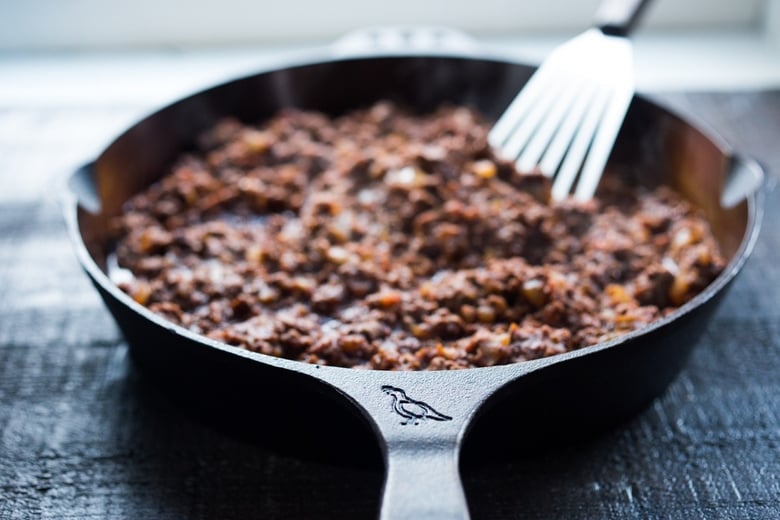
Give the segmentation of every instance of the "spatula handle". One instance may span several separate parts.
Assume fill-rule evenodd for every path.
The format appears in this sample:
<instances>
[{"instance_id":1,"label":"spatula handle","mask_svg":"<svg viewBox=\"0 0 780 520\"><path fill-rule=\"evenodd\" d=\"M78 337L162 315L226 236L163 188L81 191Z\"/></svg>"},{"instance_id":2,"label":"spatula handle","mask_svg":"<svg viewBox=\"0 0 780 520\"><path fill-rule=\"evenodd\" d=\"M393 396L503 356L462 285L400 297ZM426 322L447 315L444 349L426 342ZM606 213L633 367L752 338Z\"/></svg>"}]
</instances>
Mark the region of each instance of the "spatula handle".
<instances>
[{"instance_id":1,"label":"spatula handle","mask_svg":"<svg viewBox=\"0 0 780 520\"><path fill-rule=\"evenodd\" d=\"M598 28L605 34L613 36L627 36L633 29L644 9L651 0L603 0L597 11L594 22L594 26Z\"/></svg>"}]
</instances>

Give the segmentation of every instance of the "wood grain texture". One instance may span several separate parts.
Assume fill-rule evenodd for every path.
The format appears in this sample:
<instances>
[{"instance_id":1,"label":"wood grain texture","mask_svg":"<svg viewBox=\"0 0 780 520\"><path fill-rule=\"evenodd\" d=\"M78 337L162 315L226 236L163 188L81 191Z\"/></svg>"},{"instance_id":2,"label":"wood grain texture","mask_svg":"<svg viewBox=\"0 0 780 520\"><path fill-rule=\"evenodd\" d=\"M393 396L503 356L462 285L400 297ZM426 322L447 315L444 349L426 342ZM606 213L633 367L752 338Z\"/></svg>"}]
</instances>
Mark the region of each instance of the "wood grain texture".
<instances>
[{"instance_id":1,"label":"wood grain texture","mask_svg":"<svg viewBox=\"0 0 780 520\"><path fill-rule=\"evenodd\" d=\"M126 345L74 258L61 221L56 192L64 172L97 145L138 107L0 109L0 519L35 518L285 519L292 518L375 518L382 479L381 468L344 466L332 461L311 460L276 452L257 442L233 435L187 414L148 383L128 359ZM718 312L685 371L659 400L630 422L592 440L577 442L577 431L570 432L571 441L546 449L529 448L525 455L465 466L463 476L474 519L545 518L780 518L780 308L780 189L770 193L764 228L753 255ZM666 94L663 101L706 120L740 150L758 158L776 175L780 169L780 91L719 94Z\"/></svg>"}]
</instances>

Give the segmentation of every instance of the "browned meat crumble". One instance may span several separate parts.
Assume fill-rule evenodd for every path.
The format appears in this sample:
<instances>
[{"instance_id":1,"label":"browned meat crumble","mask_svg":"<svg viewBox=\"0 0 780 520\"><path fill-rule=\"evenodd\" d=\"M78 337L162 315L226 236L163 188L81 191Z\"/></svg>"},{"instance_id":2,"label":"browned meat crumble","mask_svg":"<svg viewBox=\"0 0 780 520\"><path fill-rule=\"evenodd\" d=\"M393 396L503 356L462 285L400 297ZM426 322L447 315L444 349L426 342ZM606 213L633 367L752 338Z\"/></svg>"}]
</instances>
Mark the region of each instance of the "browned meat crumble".
<instances>
[{"instance_id":1,"label":"browned meat crumble","mask_svg":"<svg viewBox=\"0 0 780 520\"><path fill-rule=\"evenodd\" d=\"M385 101L366 109L332 119L318 113L287 109L258 127L225 119L200 138L199 149L181 157L162 180L129 201L115 223L121 287L137 301L174 322L203 335L257 352L313 363L372 369L409 370L466 368L518 362L556 354L601 342L648 325L698 294L725 265L703 216L669 188L650 190L626 186L616 177L607 178L596 201L551 203L548 179L538 174L523 175L495 155L485 141L489 126L475 111L462 107L443 107L431 115L412 115Z\"/></svg>"}]
</instances>

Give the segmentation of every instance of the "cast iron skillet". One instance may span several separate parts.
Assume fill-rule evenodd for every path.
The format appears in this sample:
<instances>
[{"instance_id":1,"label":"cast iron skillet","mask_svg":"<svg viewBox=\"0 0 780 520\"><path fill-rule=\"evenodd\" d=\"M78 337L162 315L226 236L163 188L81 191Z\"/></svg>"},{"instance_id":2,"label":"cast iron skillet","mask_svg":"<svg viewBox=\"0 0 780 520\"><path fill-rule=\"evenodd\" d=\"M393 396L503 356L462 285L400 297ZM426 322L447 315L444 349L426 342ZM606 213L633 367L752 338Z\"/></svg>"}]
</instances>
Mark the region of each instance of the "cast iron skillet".
<instances>
[{"instance_id":1,"label":"cast iron skillet","mask_svg":"<svg viewBox=\"0 0 780 520\"><path fill-rule=\"evenodd\" d=\"M531 74L533 68L462 46L456 51L409 48L400 51L374 51L360 55L336 55L331 51L218 86L180 100L143 119L114 140L95 161L71 175L65 209L67 223L81 263L123 332L138 364L163 378L186 371L200 388L231 385L231 375L251 366L252 379L283 407L308 414L308 396L327 396L357 409L379 439L387 468L380 518L469 518L458 469L461 444L473 420L491 406L522 424L528 402L543 413L528 419L527 429L542 428L547 417L558 427L577 429L610 423L637 412L663 391L681 368L726 289L744 263L756 239L762 214L764 174L754 162L735 156L724 143L647 99L635 98L610 161L645 177L649 183L669 183L703 209L729 262L724 272L702 293L668 317L648 327L615 340L557 356L512 365L444 372L365 371L314 365L254 353L213 341L174 325L137 304L108 279L106 259L109 253L108 222L125 200L157 179L175 156L192 145L195 136L225 114L247 121L263 120L282 107L295 106L335 114L390 98L419 110L431 109L443 102L466 103L495 118ZM317 417L338 416L338 406L320 398ZM263 417L269 428L285 426L266 414L260 398L255 412ZM353 435L354 423L343 423L343 436ZM501 423L490 427L500 435Z\"/></svg>"}]
</instances>

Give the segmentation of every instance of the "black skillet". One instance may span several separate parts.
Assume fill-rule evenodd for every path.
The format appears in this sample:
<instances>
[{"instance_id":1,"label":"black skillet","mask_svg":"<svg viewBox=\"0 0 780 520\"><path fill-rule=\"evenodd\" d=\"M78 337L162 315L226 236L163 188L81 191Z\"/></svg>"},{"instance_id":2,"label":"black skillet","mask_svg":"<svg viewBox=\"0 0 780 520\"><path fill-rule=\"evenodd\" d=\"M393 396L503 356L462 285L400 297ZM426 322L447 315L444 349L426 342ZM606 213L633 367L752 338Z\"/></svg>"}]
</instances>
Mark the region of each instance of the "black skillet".
<instances>
[{"instance_id":1,"label":"black skillet","mask_svg":"<svg viewBox=\"0 0 780 520\"><path fill-rule=\"evenodd\" d=\"M635 97L609 163L644 177L648 183L669 183L703 209L729 262L723 273L702 293L669 316L648 327L615 340L557 356L512 365L444 372L365 371L314 365L261 355L213 341L173 324L143 308L115 286L107 277L108 222L125 200L160 177L174 158L193 144L194 137L224 115L255 122L268 117L281 107L294 106L336 114L388 98L423 111L445 102L471 104L489 117L496 117L531 74L532 68L470 47L459 39L456 51L428 47L439 33L416 33L399 35L405 49L346 55L331 50L197 93L162 109L129 128L88 165L71 175L65 209L67 223L81 263L124 333L137 364L164 379L187 373L192 388L216 390L233 385L241 374L248 374L259 389L256 408L248 409L269 429L286 427L279 410L317 418L317 429L337 428L343 437L360 436L354 421L328 425L344 403L363 418L377 436L385 459L386 475L381 508L381 518L468 518L468 509L460 481L458 465L462 442L473 421L487 409L500 410L500 416L528 429L565 428L574 431L612 423L638 411L660 394L680 370L725 291L744 263L756 239L762 214L764 174L756 164L733 154L724 143L683 118L642 97ZM491 422L479 439L501 439L502 421ZM529 402L538 413L528 415Z\"/></svg>"}]
</instances>

